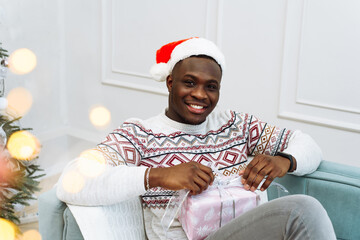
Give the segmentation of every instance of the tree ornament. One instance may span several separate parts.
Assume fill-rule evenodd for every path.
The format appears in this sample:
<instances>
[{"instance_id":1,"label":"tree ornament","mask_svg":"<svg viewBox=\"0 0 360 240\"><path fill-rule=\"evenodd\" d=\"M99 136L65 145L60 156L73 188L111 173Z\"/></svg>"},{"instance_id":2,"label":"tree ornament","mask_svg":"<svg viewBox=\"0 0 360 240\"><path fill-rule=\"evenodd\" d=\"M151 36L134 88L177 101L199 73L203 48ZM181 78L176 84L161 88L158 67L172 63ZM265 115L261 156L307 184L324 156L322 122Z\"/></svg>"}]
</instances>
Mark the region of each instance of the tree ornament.
<instances>
[{"instance_id":1,"label":"tree ornament","mask_svg":"<svg viewBox=\"0 0 360 240\"><path fill-rule=\"evenodd\" d=\"M6 133L3 128L3 127L5 123L1 125L0 128L0 148L3 147L1 148L5 148L7 141L7 137Z\"/></svg>"},{"instance_id":2,"label":"tree ornament","mask_svg":"<svg viewBox=\"0 0 360 240\"><path fill-rule=\"evenodd\" d=\"M1 98L4 94L5 87L4 80L6 77L8 64L7 59L8 55L6 50L1 47L1 42L0 45L0 96Z\"/></svg>"},{"instance_id":3,"label":"tree ornament","mask_svg":"<svg viewBox=\"0 0 360 240\"><path fill-rule=\"evenodd\" d=\"M7 108L8 104L8 102L6 98L4 97L0 97L0 111L5 110Z\"/></svg>"}]
</instances>

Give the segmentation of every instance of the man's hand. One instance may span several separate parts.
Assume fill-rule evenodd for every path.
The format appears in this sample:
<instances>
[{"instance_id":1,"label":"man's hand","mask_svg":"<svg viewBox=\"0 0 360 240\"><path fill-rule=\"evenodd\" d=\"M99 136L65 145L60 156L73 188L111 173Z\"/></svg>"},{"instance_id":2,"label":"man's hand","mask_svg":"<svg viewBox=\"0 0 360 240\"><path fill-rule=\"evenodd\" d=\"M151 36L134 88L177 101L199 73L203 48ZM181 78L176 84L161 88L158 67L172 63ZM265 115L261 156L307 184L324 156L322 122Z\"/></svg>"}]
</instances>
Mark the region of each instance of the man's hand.
<instances>
[{"instance_id":1,"label":"man's hand","mask_svg":"<svg viewBox=\"0 0 360 240\"><path fill-rule=\"evenodd\" d=\"M213 182L214 178L211 168L205 166L196 162L190 162L177 165L172 167L162 168L152 168L150 172L149 178L149 182L150 188L159 186L168 189L173 190L177 190L186 189L190 190L190 194L193 195L199 194L207 188Z\"/></svg>"},{"instance_id":2,"label":"man's hand","mask_svg":"<svg viewBox=\"0 0 360 240\"><path fill-rule=\"evenodd\" d=\"M247 190L255 191L258 187L262 180L267 176L265 181L261 187L261 192L267 189L271 183L276 177L280 177L284 176L287 172L290 166L290 161L286 158L279 156L272 156L261 154L254 156L252 161L248 164L245 170L240 171L239 175L242 175L242 184L244 184L244 188Z\"/></svg>"}]
</instances>

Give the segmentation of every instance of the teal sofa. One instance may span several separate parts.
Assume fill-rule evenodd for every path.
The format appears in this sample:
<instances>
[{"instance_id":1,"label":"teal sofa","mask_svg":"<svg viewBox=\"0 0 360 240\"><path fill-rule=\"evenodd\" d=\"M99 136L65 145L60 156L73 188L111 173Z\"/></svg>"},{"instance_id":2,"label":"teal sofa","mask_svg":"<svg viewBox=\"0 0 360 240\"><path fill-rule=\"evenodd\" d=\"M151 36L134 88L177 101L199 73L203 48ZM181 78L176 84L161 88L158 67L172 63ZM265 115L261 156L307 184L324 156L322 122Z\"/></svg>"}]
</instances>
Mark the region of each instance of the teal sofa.
<instances>
[{"instance_id":1,"label":"teal sofa","mask_svg":"<svg viewBox=\"0 0 360 240\"><path fill-rule=\"evenodd\" d=\"M300 177L290 175L277 179L277 182L281 184L287 188L290 194L304 194L312 196L319 200L327 211L334 227L337 239L360 240L360 168L340 164L326 161L323 161L315 173ZM53 189L40 195L39 200L39 229L43 240L79 240L84 239L74 218L66 204L57 199L55 189ZM273 187L267 191L269 200L274 199L278 194L276 188Z\"/></svg>"}]
</instances>

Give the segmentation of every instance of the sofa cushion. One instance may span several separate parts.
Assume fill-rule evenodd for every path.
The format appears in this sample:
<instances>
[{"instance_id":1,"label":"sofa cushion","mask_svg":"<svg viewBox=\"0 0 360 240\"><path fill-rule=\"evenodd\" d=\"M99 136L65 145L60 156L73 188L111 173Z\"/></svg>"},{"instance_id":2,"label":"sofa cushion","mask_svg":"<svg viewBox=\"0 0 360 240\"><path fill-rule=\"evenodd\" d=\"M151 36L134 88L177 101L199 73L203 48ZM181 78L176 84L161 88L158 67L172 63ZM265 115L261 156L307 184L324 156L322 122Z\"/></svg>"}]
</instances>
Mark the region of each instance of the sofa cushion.
<instances>
[{"instance_id":1,"label":"sofa cushion","mask_svg":"<svg viewBox=\"0 0 360 240\"><path fill-rule=\"evenodd\" d=\"M84 240L78 225L74 217L69 209L70 208L66 208L63 215L64 220L63 239L64 240Z\"/></svg>"},{"instance_id":2,"label":"sofa cushion","mask_svg":"<svg viewBox=\"0 0 360 240\"><path fill-rule=\"evenodd\" d=\"M47 240L47 239L56 240L62 240L63 229L64 227L63 215L64 211L67 207L66 204L59 200L56 196L56 189L52 187L52 189L40 195L38 199L39 204L39 229L41 236L42 234L42 239Z\"/></svg>"}]
</instances>

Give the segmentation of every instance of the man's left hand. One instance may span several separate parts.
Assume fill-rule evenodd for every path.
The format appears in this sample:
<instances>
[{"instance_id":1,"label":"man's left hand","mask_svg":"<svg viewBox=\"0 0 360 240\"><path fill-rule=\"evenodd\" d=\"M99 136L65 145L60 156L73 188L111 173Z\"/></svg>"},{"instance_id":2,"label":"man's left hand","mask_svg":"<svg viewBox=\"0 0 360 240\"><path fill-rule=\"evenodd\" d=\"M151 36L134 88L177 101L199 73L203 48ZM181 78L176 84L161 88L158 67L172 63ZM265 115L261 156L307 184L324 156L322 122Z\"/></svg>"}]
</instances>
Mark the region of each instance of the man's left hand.
<instances>
[{"instance_id":1,"label":"man's left hand","mask_svg":"<svg viewBox=\"0 0 360 240\"><path fill-rule=\"evenodd\" d=\"M261 154L257 154L253 159L247 166L245 170L240 171L239 175L242 175L242 184L244 184L244 188L247 190L255 191L258 187L262 180L267 176L266 180L262 185L260 190L263 191L267 189L273 180L277 177L281 177L285 175L289 169L290 165L290 161L286 158L279 156L273 156Z\"/></svg>"}]
</instances>

